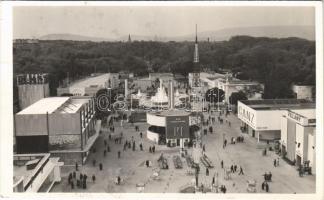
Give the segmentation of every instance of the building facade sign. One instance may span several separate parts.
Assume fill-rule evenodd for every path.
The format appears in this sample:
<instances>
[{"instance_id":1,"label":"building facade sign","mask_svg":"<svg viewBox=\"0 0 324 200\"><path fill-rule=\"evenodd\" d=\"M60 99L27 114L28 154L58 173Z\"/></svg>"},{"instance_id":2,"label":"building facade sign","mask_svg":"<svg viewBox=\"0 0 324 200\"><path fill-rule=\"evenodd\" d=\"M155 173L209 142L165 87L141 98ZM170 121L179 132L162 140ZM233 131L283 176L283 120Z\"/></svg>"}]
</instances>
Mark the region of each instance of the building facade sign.
<instances>
[{"instance_id":1,"label":"building facade sign","mask_svg":"<svg viewBox=\"0 0 324 200\"><path fill-rule=\"evenodd\" d=\"M238 118L242 120L244 122L249 125L253 128L256 129L256 112L255 114L254 110L239 102L238 105Z\"/></svg>"},{"instance_id":2,"label":"building facade sign","mask_svg":"<svg viewBox=\"0 0 324 200\"><path fill-rule=\"evenodd\" d=\"M287 115L289 119L290 119L301 125L305 126L308 125L308 119L301 115L297 113L290 111L288 111L288 115Z\"/></svg>"},{"instance_id":3,"label":"building facade sign","mask_svg":"<svg viewBox=\"0 0 324 200\"><path fill-rule=\"evenodd\" d=\"M166 138L170 139L189 138L189 116L167 116L166 119Z\"/></svg>"}]
</instances>

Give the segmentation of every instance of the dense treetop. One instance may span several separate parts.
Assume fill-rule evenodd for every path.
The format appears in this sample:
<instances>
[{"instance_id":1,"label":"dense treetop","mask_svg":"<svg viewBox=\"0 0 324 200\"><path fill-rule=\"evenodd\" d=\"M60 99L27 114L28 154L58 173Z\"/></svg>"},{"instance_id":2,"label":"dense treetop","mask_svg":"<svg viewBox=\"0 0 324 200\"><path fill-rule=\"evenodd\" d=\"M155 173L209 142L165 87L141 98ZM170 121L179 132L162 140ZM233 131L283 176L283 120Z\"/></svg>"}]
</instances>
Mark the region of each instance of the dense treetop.
<instances>
[{"instance_id":1,"label":"dense treetop","mask_svg":"<svg viewBox=\"0 0 324 200\"><path fill-rule=\"evenodd\" d=\"M120 71L131 72L138 76L142 76L146 75L150 72L168 72L179 73L185 75L189 72L193 72L193 62L194 42L160 42L150 41L118 42L92 42L70 41L43 41L37 43L27 44L14 44L14 73L50 73L52 78L52 95L59 82L65 78L68 71L71 79L87 75L94 72L118 72ZM254 80L265 84L265 98L280 98L289 97L291 93L289 86L293 83L311 85L315 85L315 42L297 38L283 38L281 39L273 38L242 36L236 36L227 41L215 42L199 41L199 47L200 65L202 70L208 70L219 71L223 69L231 70L238 78L248 80Z\"/></svg>"}]
</instances>

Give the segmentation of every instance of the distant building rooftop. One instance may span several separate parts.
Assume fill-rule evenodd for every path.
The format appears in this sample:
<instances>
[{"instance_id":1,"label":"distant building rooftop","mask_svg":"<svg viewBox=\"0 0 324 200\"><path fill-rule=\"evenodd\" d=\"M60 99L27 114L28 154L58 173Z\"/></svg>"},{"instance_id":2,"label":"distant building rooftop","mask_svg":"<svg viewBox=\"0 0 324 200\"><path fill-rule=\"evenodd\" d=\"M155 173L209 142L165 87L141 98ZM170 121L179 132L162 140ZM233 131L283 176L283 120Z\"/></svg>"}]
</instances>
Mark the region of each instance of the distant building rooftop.
<instances>
[{"instance_id":1,"label":"distant building rooftop","mask_svg":"<svg viewBox=\"0 0 324 200\"><path fill-rule=\"evenodd\" d=\"M239 84L237 85L242 84L247 85L251 85L260 84L257 82L250 81L238 80L229 80L228 83L231 84ZM221 82L226 83L226 80L224 79L222 80L221 81Z\"/></svg>"},{"instance_id":2,"label":"distant building rooftop","mask_svg":"<svg viewBox=\"0 0 324 200\"><path fill-rule=\"evenodd\" d=\"M190 114L189 112L178 110L166 110L168 111L155 112L153 113L153 112L149 114L153 114L158 116L189 116Z\"/></svg>"},{"instance_id":3,"label":"distant building rooftop","mask_svg":"<svg viewBox=\"0 0 324 200\"><path fill-rule=\"evenodd\" d=\"M242 103L256 110L266 110L285 109L298 109L315 108L315 103L305 99L264 99L262 100L247 100L239 101Z\"/></svg>"},{"instance_id":4,"label":"distant building rooftop","mask_svg":"<svg viewBox=\"0 0 324 200\"><path fill-rule=\"evenodd\" d=\"M287 111L293 112L304 117L308 119L316 119L316 112L315 108L311 108L313 109L299 109L289 110Z\"/></svg>"},{"instance_id":5,"label":"distant building rooftop","mask_svg":"<svg viewBox=\"0 0 324 200\"><path fill-rule=\"evenodd\" d=\"M71 88L77 88L93 87L95 86L100 87L104 87L106 82L107 82L110 77L110 74L108 73L104 74L91 77L87 77L87 78L81 80L74 83L69 86Z\"/></svg>"}]
</instances>

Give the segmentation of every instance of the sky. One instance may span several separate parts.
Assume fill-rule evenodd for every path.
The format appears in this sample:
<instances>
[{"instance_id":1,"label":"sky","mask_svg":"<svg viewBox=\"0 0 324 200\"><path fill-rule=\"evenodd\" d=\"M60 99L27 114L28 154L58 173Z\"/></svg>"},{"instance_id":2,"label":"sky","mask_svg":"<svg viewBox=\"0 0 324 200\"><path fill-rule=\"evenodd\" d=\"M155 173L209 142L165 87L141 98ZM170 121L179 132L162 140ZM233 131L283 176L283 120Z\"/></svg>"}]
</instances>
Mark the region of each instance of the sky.
<instances>
[{"instance_id":1,"label":"sky","mask_svg":"<svg viewBox=\"0 0 324 200\"><path fill-rule=\"evenodd\" d=\"M13 14L14 39L19 38L37 38L49 34L54 34L63 33L104 38L114 39L125 36L129 34L136 35L170 37L188 35L194 33L195 29L195 24L198 24L198 32L210 31L214 31L226 28L262 26L315 26L315 9L311 7L255 7L220 7L212 6L208 7L204 6L196 7L185 6L179 7L147 7L127 7L123 6L105 7L46 7L15 7Z\"/></svg>"}]
</instances>

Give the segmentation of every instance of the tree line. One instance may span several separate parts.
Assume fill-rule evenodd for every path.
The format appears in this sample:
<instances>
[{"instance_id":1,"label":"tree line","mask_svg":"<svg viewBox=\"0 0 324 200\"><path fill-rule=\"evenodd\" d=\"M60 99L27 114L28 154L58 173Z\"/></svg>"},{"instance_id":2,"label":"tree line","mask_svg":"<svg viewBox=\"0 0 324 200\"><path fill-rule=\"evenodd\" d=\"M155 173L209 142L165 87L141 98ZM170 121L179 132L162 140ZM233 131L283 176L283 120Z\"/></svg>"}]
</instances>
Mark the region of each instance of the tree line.
<instances>
[{"instance_id":1,"label":"tree line","mask_svg":"<svg viewBox=\"0 0 324 200\"><path fill-rule=\"evenodd\" d=\"M14 56L14 75L22 73L50 73L51 94L55 95L60 82L69 74L70 79L76 79L94 72L132 72L137 76L146 76L150 72L167 72L178 73L187 76L188 73L194 71L193 59L194 41L174 42L139 41L127 42L107 42L73 41L58 40L52 41L41 40L37 43L14 44L13 54ZM206 71L214 71L219 72L225 69L233 72L235 77L245 80L253 80L261 82L265 85L265 89L264 98L288 98L292 96L290 85L294 83L306 85L315 85L315 42L297 38L275 38L240 36L236 36L227 41L215 42L199 41L200 69Z\"/></svg>"}]
</instances>

